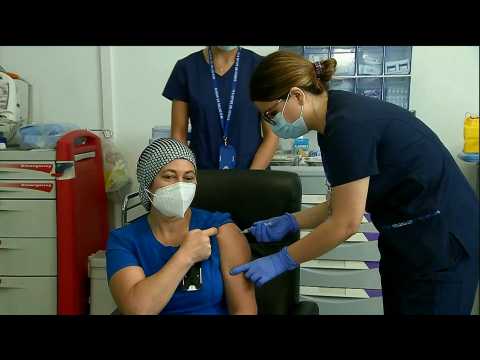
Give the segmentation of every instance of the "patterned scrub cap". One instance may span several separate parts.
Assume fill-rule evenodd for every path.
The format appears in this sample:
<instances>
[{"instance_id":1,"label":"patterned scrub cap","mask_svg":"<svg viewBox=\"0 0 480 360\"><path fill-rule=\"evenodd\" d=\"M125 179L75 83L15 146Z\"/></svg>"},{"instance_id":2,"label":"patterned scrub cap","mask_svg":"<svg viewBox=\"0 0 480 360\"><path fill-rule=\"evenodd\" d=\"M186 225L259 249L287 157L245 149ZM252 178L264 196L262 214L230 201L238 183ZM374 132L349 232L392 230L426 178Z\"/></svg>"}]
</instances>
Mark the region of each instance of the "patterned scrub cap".
<instances>
[{"instance_id":1,"label":"patterned scrub cap","mask_svg":"<svg viewBox=\"0 0 480 360\"><path fill-rule=\"evenodd\" d=\"M172 161L179 159L184 159L190 161L196 169L196 163L194 154L188 146L178 140L171 138L161 138L155 140L144 149L138 160L136 173L139 186L139 194L142 204L148 212L150 211L151 203L146 191L151 185L155 178L163 167Z\"/></svg>"}]
</instances>

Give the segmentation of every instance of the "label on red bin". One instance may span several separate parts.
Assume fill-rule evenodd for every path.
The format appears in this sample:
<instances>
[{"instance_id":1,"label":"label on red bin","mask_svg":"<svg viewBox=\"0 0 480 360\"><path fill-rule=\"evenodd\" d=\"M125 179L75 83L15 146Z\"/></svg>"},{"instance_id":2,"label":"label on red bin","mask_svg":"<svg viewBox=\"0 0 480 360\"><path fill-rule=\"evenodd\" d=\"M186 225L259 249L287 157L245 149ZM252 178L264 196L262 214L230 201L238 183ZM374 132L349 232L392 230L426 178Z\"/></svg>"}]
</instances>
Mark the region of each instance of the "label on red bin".
<instances>
[{"instance_id":1,"label":"label on red bin","mask_svg":"<svg viewBox=\"0 0 480 360\"><path fill-rule=\"evenodd\" d=\"M0 164L0 168L12 169L19 170L25 170L42 172L47 174L52 172L53 168L53 164L27 163L3 163L5 164Z\"/></svg>"},{"instance_id":2,"label":"label on red bin","mask_svg":"<svg viewBox=\"0 0 480 360\"><path fill-rule=\"evenodd\" d=\"M0 188L16 188L25 189L50 193L53 189L53 184L51 183L0 183Z\"/></svg>"}]
</instances>

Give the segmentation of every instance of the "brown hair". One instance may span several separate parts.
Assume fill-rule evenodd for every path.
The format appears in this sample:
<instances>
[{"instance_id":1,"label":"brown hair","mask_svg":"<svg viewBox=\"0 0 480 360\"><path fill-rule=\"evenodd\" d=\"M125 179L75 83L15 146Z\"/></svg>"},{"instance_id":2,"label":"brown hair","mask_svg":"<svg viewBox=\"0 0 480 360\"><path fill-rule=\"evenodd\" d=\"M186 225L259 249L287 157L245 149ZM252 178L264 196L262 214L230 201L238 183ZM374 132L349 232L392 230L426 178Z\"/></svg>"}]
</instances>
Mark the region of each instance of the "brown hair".
<instances>
[{"instance_id":1,"label":"brown hair","mask_svg":"<svg viewBox=\"0 0 480 360\"><path fill-rule=\"evenodd\" d=\"M257 66L251 78L250 85L250 96L252 101L271 101L279 99L285 99L292 87L298 87L304 90L317 95L322 93L328 89L328 82L332 77L335 72L337 63L335 59L329 59L314 63L309 61L297 54L284 51L277 51L265 57Z\"/></svg>"}]
</instances>

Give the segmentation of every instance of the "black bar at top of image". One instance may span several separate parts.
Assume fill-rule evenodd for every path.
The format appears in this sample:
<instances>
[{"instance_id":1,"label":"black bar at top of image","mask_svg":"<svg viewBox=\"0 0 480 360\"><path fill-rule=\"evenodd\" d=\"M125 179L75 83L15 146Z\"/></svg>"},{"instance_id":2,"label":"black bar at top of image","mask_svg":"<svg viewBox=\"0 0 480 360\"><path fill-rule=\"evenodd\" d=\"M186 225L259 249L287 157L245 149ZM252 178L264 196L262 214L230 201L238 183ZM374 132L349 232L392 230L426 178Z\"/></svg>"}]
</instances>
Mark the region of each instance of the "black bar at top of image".
<instances>
[{"instance_id":1,"label":"black bar at top of image","mask_svg":"<svg viewBox=\"0 0 480 360\"><path fill-rule=\"evenodd\" d=\"M6 37L0 40L0 46L13 46L17 45L34 46L48 46L100 45L123 46L166 45L190 46L212 44L236 44L266 46L277 45L294 46L299 44L308 45L388 45L444 45L448 46L465 45L478 45L479 41L471 34L450 32L446 33L430 32L384 32L380 34L365 31L355 34L343 32L334 34L330 36L315 36L311 34L300 36L293 34L283 34L274 36L268 32L254 33L247 31L231 33L223 33L179 31L83 31L67 30L60 34L47 31L41 31L34 33L17 32L9 34L6 30Z\"/></svg>"},{"instance_id":2,"label":"black bar at top of image","mask_svg":"<svg viewBox=\"0 0 480 360\"><path fill-rule=\"evenodd\" d=\"M317 19L305 16L295 10L293 14L263 16L252 11L250 15L227 16L210 21L204 14L200 14L192 20L186 17L164 12L156 17L148 13L126 20L111 16L80 17L81 21L77 18L65 18L43 21L39 24L33 21L26 21L22 26L15 17L2 20L2 29L0 33L0 45L139 45L182 45L186 46L216 44L267 45L339 45L480 45L480 38L477 34L478 23L470 21L466 18L454 14L446 21L438 19L433 15L423 17L392 13L375 17L370 16L335 14Z\"/></svg>"},{"instance_id":3,"label":"black bar at top of image","mask_svg":"<svg viewBox=\"0 0 480 360\"><path fill-rule=\"evenodd\" d=\"M478 13L472 4L446 3L437 2L430 4L419 1L414 3L372 2L365 3L353 2L276 2L259 1L251 2L244 0L231 2L161 1L144 4L140 1L129 3L117 2L110 4L96 0L92 5L85 2L65 2L55 5L44 2L35 2L21 9L21 15L3 16L0 32L0 45L194 45L221 44L262 45L381 45L480 45L480 37L478 33Z\"/></svg>"}]
</instances>

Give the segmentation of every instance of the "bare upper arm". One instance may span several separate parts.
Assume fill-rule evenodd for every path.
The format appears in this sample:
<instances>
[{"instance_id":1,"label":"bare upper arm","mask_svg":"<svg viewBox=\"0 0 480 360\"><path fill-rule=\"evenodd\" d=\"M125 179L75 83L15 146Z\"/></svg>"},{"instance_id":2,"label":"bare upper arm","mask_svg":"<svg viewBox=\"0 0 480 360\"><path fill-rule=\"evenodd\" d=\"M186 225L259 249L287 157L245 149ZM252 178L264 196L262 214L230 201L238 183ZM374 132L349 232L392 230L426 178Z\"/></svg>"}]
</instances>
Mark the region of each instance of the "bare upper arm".
<instances>
[{"instance_id":1,"label":"bare upper arm","mask_svg":"<svg viewBox=\"0 0 480 360\"><path fill-rule=\"evenodd\" d=\"M222 271L228 306L231 313L243 313L256 314L257 309L256 305L254 285L242 276L230 276L230 270L234 267L251 261L251 252L246 237L241 233L239 228L233 222L219 227L217 237L220 253Z\"/></svg>"},{"instance_id":2,"label":"bare upper arm","mask_svg":"<svg viewBox=\"0 0 480 360\"><path fill-rule=\"evenodd\" d=\"M138 266L128 266L116 272L111 278L109 282L109 286L114 300L121 310L125 308L125 306L129 299L130 292L136 284L145 279L145 275L143 269Z\"/></svg>"},{"instance_id":3,"label":"bare upper arm","mask_svg":"<svg viewBox=\"0 0 480 360\"><path fill-rule=\"evenodd\" d=\"M188 103L183 101L177 100L172 101L171 126L171 135L172 137L185 143L187 142L188 124L189 115L188 112Z\"/></svg>"},{"instance_id":4,"label":"bare upper arm","mask_svg":"<svg viewBox=\"0 0 480 360\"><path fill-rule=\"evenodd\" d=\"M332 188L331 206L332 208L332 217L335 221L339 222L351 230L356 231L361 223L361 220L365 212L366 202L369 185L369 177L367 177L338 186Z\"/></svg>"}]
</instances>

